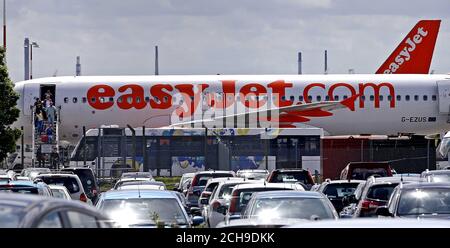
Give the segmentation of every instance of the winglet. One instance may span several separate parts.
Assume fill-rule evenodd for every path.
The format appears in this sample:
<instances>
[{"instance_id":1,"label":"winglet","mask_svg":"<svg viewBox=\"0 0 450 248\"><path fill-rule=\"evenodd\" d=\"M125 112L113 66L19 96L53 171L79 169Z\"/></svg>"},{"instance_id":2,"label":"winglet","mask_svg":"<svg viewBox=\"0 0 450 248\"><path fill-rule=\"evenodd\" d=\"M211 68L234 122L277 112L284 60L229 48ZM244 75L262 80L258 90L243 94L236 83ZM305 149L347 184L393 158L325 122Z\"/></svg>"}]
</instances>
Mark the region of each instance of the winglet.
<instances>
[{"instance_id":1,"label":"winglet","mask_svg":"<svg viewBox=\"0 0 450 248\"><path fill-rule=\"evenodd\" d=\"M413 28L376 72L376 74L428 74L433 55L434 49L440 26L440 20L420 20Z\"/></svg>"}]
</instances>

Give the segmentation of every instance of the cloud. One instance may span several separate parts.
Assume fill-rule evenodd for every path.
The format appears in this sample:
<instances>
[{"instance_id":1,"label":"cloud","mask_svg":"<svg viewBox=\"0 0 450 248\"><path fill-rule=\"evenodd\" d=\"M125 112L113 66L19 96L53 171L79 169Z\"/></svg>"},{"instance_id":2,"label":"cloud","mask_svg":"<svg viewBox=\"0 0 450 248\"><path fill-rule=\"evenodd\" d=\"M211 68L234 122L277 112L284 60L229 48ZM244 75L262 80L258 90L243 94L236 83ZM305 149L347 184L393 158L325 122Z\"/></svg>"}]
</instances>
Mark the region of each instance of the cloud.
<instances>
[{"instance_id":1,"label":"cloud","mask_svg":"<svg viewBox=\"0 0 450 248\"><path fill-rule=\"evenodd\" d=\"M22 0L7 2L8 38L7 59L11 77L15 81L23 80L23 40L26 36L38 42L42 48L34 50L33 66L34 78L52 76L57 69L59 75L75 75L75 56L81 56L83 75L137 75L153 74L154 46L158 44L160 52L160 74L295 74L297 70L297 52L303 52L303 73L323 73L323 50L328 49L330 73L346 73L351 67L358 73L373 73L418 20L423 18L442 19L441 30L439 35L432 67L437 72L445 73L450 71L450 47L444 42L450 38L450 1L400 1L314 0L294 1L271 0L265 1L250 0L232 1L200 0L193 1L177 0L130 1L106 0L77 1L42 0L38 1Z\"/></svg>"}]
</instances>

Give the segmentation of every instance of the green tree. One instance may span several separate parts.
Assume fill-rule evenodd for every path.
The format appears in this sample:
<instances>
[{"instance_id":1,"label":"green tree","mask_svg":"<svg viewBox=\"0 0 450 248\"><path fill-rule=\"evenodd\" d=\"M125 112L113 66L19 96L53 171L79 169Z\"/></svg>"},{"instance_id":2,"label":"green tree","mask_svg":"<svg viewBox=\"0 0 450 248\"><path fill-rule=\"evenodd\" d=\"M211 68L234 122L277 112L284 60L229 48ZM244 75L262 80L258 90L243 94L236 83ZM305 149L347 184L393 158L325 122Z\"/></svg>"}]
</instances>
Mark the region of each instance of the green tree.
<instances>
[{"instance_id":1,"label":"green tree","mask_svg":"<svg viewBox=\"0 0 450 248\"><path fill-rule=\"evenodd\" d=\"M6 157L8 152L15 152L15 146L17 139L21 136L21 131L16 128L11 128L10 125L16 121L19 116L20 110L16 106L17 101L19 98L18 94L13 90L13 84L9 77L7 67L5 61L5 49L2 47L0 47L0 162Z\"/></svg>"}]
</instances>

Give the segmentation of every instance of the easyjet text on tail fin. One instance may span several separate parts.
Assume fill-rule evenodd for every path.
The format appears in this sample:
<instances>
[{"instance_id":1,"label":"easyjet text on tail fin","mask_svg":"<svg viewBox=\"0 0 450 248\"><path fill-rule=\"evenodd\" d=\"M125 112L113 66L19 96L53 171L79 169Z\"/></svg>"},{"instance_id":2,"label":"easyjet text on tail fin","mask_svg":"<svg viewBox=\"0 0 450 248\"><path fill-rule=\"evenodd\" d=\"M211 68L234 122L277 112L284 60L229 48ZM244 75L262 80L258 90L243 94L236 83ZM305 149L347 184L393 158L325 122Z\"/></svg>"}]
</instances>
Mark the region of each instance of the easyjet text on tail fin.
<instances>
[{"instance_id":1,"label":"easyjet text on tail fin","mask_svg":"<svg viewBox=\"0 0 450 248\"><path fill-rule=\"evenodd\" d=\"M376 74L428 74L440 25L441 20L420 20L413 28L376 72Z\"/></svg>"}]
</instances>

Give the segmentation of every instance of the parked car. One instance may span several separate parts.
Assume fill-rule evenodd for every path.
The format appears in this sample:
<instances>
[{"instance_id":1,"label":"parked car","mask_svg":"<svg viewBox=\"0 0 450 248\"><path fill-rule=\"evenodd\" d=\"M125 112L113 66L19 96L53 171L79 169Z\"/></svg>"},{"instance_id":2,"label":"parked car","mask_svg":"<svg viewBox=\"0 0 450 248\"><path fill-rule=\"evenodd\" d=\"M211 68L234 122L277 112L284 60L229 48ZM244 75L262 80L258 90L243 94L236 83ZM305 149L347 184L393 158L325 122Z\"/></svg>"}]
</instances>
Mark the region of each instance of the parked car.
<instances>
[{"instance_id":1,"label":"parked car","mask_svg":"<svg viewBox=\"0 0 450 248\"><path fill-rule=\"evenodd\" d=\"M231 196L230 203L225 216L225 222L229 223L228 222L233 219L239 219L243 210L244 210L247 204L250 200L253 193L257 192L268 191L293 190L305 191L305 190L300 184L296 184L286 183L285 184L279 183L265 183L258 182L260 183L240 184L235 186L232 191Z\"/></svg>"},{"instance_id":2,"label":"parked car","mask_svg":"<svg viewBox=\"0 0 450 248\"><path fill-rule=\"evenodd\" d=\"M350 179L359 180L366 180L369 176L380 177L388 177L393 176L392 170L389 163L385 162L351 162L341 171L340 178L342 180L352 180Z\"/></svg>"},{"instance_id":3,"label":"parked car","mask_svg":"<svg viewBox=\"0 0 450 248\"><path fill-rule=\"evenodd\" d=\"M208 179L208 180L205 187L200 196L198 202L198 206L202 207L206 205L208 205L210 197L215 188L217 187L220 182L229 181L241 181L245 180L244 178L234 177L222 177L218 178L214 178Z\"/></svg>"},{"instance_id":4,"label":"parked car","mask_svg":"<svg viewBox=\"0 0 450 248\"><path fill-rule=\"evenodd\" d=\"M317 191L322 193L327 196L327 197L331 202L338 213L342 211L345 206L343 201L344 197L349 197L347 196L353 195L358 185L366 182L363 180L327 180L321 184Z\"/></svg>"},{"instance_id":5,"label":"parked car","mask_svg":"<svg viewBox=\"0 0 450 248\"><path fill-rule=\"evenodd\" d=\"M278 219L296 219L313 220L334 219L338 219L338 215L333 206L326 196L319 192L301 191L294 191L273 191L259 192L252 195L251 199L248 203L244 212L241 217L243 219L251 219L255 218L260 219L265 219L268 221Z\"/></svg>"},{"instance_id":6,"label":"parked car","mask_svg":"<svg viewBox=\"0 0 450 248\"><path fill-rule=\"evenodd\" d=\"M92 205L92 201L88 198L81 182L78 176L74 174L41 174L36 177L35 181L36 180L41 180L50 186L52 184L57 185L62 185L66 187L70 194L73 200L77 200L88 203L88 204Z\"/></svg>"},{"instance_id":7,"label":"parked car","mask_svg":"<svg viewBox=\"0 0 450 248\"><path fill-rule=\"evenodd\" d=\"M208 180L212 178L230 177L234 177L235 173L232 171L203 171L195 173L195 174L189 187L187 194L187 198L189 206L194 207L198 207L198 200L205 187Z\"/></svg>"},{"instance_id":8,"label":"parked car","mask_svg":"<svg viewBox=\"0 0 450 248\"><path fill-rule=\"evenodd\" d=\"M30 194L45 196L51 197L52 195L51 189L50 189L48 185L42 182L20 181L9 181L1 182L0 180L0 192L9 192L13 193Z\"/></svg>"},{"instance_id":9,"label":"parked car","mask_svg":"<svg viewBox=\"0 0 450 248\"><path fill-rule=\"evenodd\" d=\"M67 167L62 169L61 170L61 171L66 172L71 172L78 176L82 184L87 196L92 202L96 202L97 198L98 198L99 188L96 178L96 177L92 169L87 167Z\"/></svg>"},{"instance_id":10,"label":"parked car","mask_svg":"<svg viewBox=\"0 0 450 248\"><path fill-rule=\"evenodd\" d=\"M376 211L376 215L391 217L416 218L438 218L447 220L450 220L450 183L412 183L410 184L400 185L395 188L390 199L389 203L385 206L378 207Z\"/></svg>"},{"instance_id":11,"label":"parked car","mask_svg":"<svg viewBox=\"0 0 450 248\"><path fill-rule=\"evenodd\" d=\"M185 195L186 195L188 189L190 185L190 181L191 181L195 174L196 173L184 173L180 179L179 183L177 183L174 185L174 189L179 192Z\"/></svg>"},{"instance_id":12,"label":"parked car","mask_svg":"<svg viewBox=\"0 0 450 248\"><path fill-rule=\"evenodd\" d=\"M49 187L51 190L53 197L58 198L69 200L73 200L72 199L69 192L65 186L60 185L56 185L50 184Z\"/></svg>"},{"instance_id":13,"label":"parked car","mask_svg":"<svg viewBox=\"0 0 450 248\"><path fill-rule=\"evenodd\" d=\"M423 172L422 172L420 176L425 180L429 182L443 182L450 183L450 170L427 170Z\"/></svg>"},{"instance_id":14,"label":"parked car","mask_svg":"<svg viewBox=\"0 0 450 248\"><path fill-rule=\"evenodd\" d=\"M268 170L244 169L242 170L238 170L236 173L236 177L240 177L245 178L251 180L253 180L266 179L269 174L269 172Z\"/></svg>"},{"instance_id":15,"label":"parked car","mask_svg":"<svg viewBox=\"0 0 450 248\"><path fill-rule=\"evenodd\" d=\"M387 204L390 197L395 187L401 182L405 183L418 182L420 181L420 178L411 177L409 178L387 177L380 178L370 177L365 184L364 188L362 192L353 217L375 217L376 208Z\"/></svg>"},{"instance_id":16,"label":"parked car","mask_svg":"<svg viewBox=\"0 0 450 248\"><path fill-rule=\"evenodd\" d=\"M118 191L115 190L102 193L97 203L96 207L101 211L112 219L117 227L180 227L187 228L199 224L203 221L203 217L195 217L191 220L176 193L171 191L153 190L124 190Z\"/></svg>"},{"instance_id":17,"label":"parked car","mask_svg":"<svg viewBox=\"0 0 450 248\"><path fill-rule=\"evenodd\" d=\"M357 186L353 194L348 196L344 196L342 200L343 208L339 213L340 218L352 218L355 212L360 198L361 198L362 192L366 183L364 182Z\"/></svg>"},{"instance_id":18,"label":"parked car","mask_svg":"<svg viewBox=\"0 0 450 248\"><path fill-rule=\"evenodd\" d=\"M0 227L13 228L110 228L111 226L108 219L94 208L74 201L70 201L46 197L32 195L14 194L0 193Z\"/></svg>"},{"instance_id":19,"label":"parked car","mask_svg":"<svg viewBox=\"0 0 450 248\"><path fill-rule=\"evenodd\" d=\"M16 180L19 181L32 181L29 177L19 176L18 175Z\"/></svg>"},{"instance_id":20,"label":"parked car","mask_svg":"<svg viewBox=\"0 0 450 248\"><path fill-rule=\"evenodd\" d=\"M297 183L301 184L304 188L308 190L314 185L314 181L312 176L310 172L306 170L300 169L276 169L271 172L267 178L267 182L272 183Z\"/></svg>"},{"instance_id":21,"label":"parked car","mask_svg":"<svg viewBox=\"0 0 450 248\"><path fill-rule=\"evenodd\" d=\"M121 178L146 178L151 180L155 180L154 179L152 175L151 172L124 172L126 173L122 173Z\"/></svg>"},{"instance_id":22,"label":"parked car","mask_svg":"<svg viewBox=\"0 0 450 248\"><path fill-rule=\"evenodd\" d=\"M228 207L230 203L232 190L236 185L250 183L256 183L259 181L251 180L246 180L243 178L238 178L231 180L221 181L214 190L211 194L210 199L206 202L209 204L204 207L202 214L205 218L206 223L208 227L214 227L220 222L224 220Z\"/></svg>"}]
</instances>

